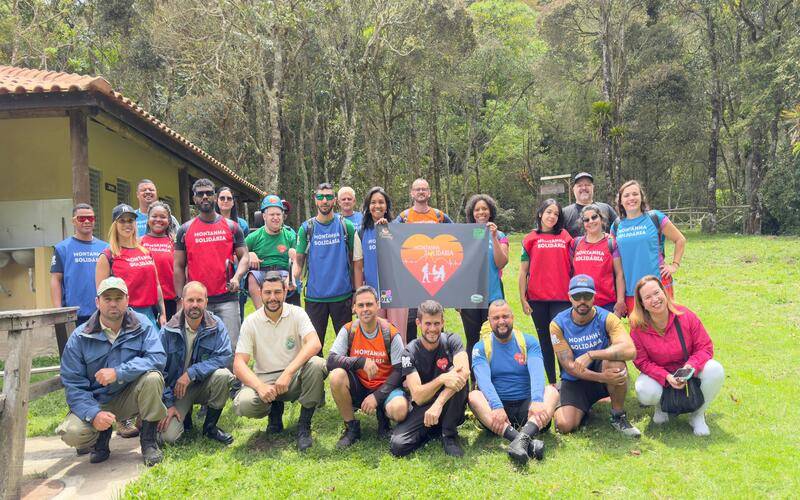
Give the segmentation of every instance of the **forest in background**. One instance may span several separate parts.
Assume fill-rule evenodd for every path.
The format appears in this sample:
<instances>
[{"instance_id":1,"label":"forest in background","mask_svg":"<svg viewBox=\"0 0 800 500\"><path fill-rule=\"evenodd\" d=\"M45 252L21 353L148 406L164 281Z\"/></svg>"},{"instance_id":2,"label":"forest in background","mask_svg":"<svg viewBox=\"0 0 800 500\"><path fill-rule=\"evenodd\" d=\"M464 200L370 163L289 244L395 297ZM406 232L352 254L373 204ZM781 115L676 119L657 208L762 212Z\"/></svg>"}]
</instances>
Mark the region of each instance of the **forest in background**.
<instances>
[{"instance_id":1,"label":"forest in background","mask_svg":"<svg viewBox=\"0 0 800 500\"><path fill-rule=\"evenodd\" d=\"M294 202L293 224L313 214L312 189L321 181L352 185L359 194L376 184L386 187L398 207L407 204L409 183L418 176L429 178L434 194L432 203L462 221L464 200L478 191L492 194L500 203L499 223L506 230L529 230L543 176L593 171L599 200L612 200L620 183L635 177L644 183L653 208L704 207L703 230L780 234L800 233L800 8L798 0L481 0L168 0L0 0L0 64L105 76L114 87L255 184ZM719 217L718 206L747 205L739 217Z\"/></svg>"}]
</instances>

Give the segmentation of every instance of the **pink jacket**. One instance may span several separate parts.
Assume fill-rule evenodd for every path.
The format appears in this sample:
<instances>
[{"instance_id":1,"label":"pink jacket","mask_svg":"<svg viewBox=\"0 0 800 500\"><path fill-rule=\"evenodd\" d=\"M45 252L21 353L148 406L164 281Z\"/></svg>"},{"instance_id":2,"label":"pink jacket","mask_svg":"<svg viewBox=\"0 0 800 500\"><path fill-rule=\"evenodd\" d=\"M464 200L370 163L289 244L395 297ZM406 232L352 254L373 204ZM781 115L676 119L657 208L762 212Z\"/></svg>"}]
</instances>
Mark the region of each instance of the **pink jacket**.
<instances>
[{"instance_id":1,"label":"pink jacket","mask_svg":"<svg viewBox=\"0 0 800 500\"><path fill-rule=\"evenodd\" d=\"M634 364L640 371L659 382L662 386L666 386L666 376L686 364L685 359L674 322L679 318L687 350L689 355L688 364L694 368L697 373L701 372L708 361L713 358L713 343L697 315L687 308L678 306L684 314L677 316L670 312L666 329L663 336L658 333L654 327L636 328L631 329L631 336L636 348L637 353Z\"/></svg>"}]
</instances>

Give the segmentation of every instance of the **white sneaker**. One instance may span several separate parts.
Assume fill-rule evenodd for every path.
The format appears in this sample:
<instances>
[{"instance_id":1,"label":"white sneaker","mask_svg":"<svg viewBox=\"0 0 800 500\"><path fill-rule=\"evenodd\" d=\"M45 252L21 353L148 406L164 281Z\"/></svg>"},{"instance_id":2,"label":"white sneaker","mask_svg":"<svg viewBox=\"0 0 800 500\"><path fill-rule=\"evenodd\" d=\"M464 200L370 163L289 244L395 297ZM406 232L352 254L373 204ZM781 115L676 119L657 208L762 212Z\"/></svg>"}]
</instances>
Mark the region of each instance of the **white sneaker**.
<instances>
[{"instance_id":1,"label":"white sneaker","mask_svg":"<svg viewBox=\"0 0 800 500\"><path fill-rule=\"evenodd\" d=\"M706 436L710 435L710 430L705 421L704 413L697 414L693 414L690 420L690 425L692 426L694 434L697 436Z\"/></svg>"},{"instance_id":2,"label":"white sneaker","mask_svg":"<svg viewBox=\"0 0 800 500\"><path fill-rule=\"evenodd\" d=\"M662 411L660 407L656 405L652 421L656 424L660 425L669 422L669 414Z\"/></svg>"}]
</instances>

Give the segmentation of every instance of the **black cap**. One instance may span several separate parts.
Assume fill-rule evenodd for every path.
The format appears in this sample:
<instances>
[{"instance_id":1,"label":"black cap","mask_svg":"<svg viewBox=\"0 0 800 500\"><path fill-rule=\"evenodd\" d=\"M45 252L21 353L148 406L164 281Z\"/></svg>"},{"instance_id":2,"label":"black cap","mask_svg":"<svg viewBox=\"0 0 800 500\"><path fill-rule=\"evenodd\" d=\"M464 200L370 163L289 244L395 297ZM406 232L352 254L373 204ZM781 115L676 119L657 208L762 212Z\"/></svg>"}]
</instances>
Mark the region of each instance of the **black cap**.
<instances>
[{"instance_id":1,"label":"black cap","mask_svg":"<svg viewBox=\"0 0 800 500\"><path fill-rule=\"evenodd\" d=\"M593 177L590 173L586 172L580 172L574 176L573 181L576 182L580 179L583 178L587 178L593 182Z\"/></svg>"},{"instance_id":2,"label":"black cap","mask_svg":"<svg viewBox=\"0 0 800 500\"><path fill-rule=\"evenodd\" d=\"M135 216L137 215L134 209L130 205L124 204L118 204L112 211L112 221L117 221L122 215L126 214L130 214Z\"/></svg>"}]
</instances>

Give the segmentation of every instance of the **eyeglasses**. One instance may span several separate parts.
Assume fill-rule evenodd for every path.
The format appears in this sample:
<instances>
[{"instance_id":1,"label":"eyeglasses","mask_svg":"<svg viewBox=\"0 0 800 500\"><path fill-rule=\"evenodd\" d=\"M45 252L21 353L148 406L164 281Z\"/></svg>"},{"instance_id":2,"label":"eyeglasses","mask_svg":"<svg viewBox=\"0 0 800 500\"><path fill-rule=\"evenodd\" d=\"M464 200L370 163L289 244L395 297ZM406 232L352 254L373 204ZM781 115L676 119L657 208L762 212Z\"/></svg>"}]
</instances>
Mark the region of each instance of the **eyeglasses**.
<instances>
[{"instance_id":1,"label":"eyeglasses","mask_svg":"<svg viewBox=\"0 0 800 500\"><path fill-rule=\"evenodd\" d=\"M123 219L122 217L117 220L117 222L121 224L131 224L135 223L136 219L134 218L124 217Z\"/></svg>"},{"instance_id":2,"label":"eyeglasses","mask_svg":"<svg viewBox=\"0 0 800 500\"><path fill-rule=\"evenodd\" d=\"M597 220L600 216L598 214L594 214L590 216L582 219L583 223L587 223L591 221Z\"/></svg>"},{"instance_id":3,"label":"eyeglasses","mask_svg":"<svg viewBox=\"0 0 800 500\"><path fill-rule=\"evenodd\" d=\"M587 292L581 292L571 295L571 298L577 302L587 302L594 298L594 294Z\"/></svg>"},{"instance_id":4,"label":"eyeglasses","mask_svg":"<svg viewBox=\"0 0 800 500\"><path fill-rule=\"evenodd\" d=\"M76 220L80 223L89 222L95 222L96 219L95 216L76 216Z\"/></svg>"},{"instance_id":5,"label":"eyeglasses","mask_svg":"<svg viewBox=\"0 0 800 500\"><path fill-rule=\"evenodd\" d=\"M322 201L323 200L332 201L335 197L335 195L331 194L321 194L319 193L315 195L316 200Z\"/></svg>"},{"instance_id":6,"label":"eyeglasses","mask_svg":"<svg viewBox=\"0 0 800 500\"><path fill-rule=\"evenodd\" d=\"M215 191L211 190L205 190L203 191L198 191L194 192L194 196L198 197L199 198L207 197L211 198L215 195Z\"/></svg>"},{"instance_id":7,"label":"eyeglasses","mask_svg":"<svg viewBox=\"0 0 800 500\"><path fill-rule=\"evenodd\" d=\"M219 195L218 200L223 201L232 201L235 199L231 196L220 196Z\"/></svg>"},{"instance_id":8,"label":"eyeglasses","mask_svg":"<svg viewBox=\"0 0 800 500\"><path fill-rule=\"evenodd\" d=\"M430 190L430 188L413 188L412 191L417 192L426 192Z\"/></svg>"}]
</instances>

